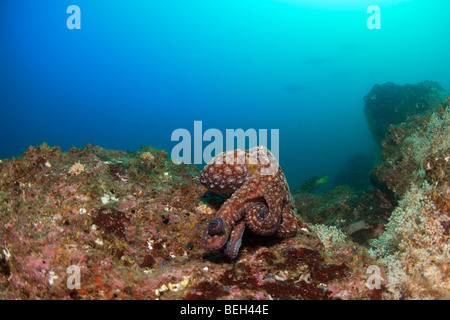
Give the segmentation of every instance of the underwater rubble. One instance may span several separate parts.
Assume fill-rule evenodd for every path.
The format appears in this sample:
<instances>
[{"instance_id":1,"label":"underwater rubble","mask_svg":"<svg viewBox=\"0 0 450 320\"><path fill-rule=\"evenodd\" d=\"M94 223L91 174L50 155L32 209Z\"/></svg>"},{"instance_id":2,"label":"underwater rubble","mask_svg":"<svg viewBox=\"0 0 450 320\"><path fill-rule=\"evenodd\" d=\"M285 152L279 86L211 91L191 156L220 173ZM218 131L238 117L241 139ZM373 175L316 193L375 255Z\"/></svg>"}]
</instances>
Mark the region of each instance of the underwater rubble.
<instances>
[{"instance_id":1,"label":"underwater rubble","mask_svg":"<svg viewBox=\"0 0 450 320\"><path fill-rule=\"evenodd\" d=\"M218 252L206 252L202 247L201 239L205 228L228 197L207 191L200 182L200 169L194 165L178 164L171 161L166 151L146 146L135 152L110 150L89 144L80 149L73 147L67 152L47 145L31 146L20 157L0 160L0 299L162 299L166 300L259 299L450 299L449 245L450 215L450 131L450 107L447 99L428 113L412 117L390 128L381 143L382 157L371 172L372 187L360 191L346 186L338 186L321 194L315 194L304 188L291 191L298 227L296 235L285 239L254 234L251 230L245 230L239 255L233 260ZM80 271L79 286L71 286L73 265Z\"/></svg>"}]
</instances>

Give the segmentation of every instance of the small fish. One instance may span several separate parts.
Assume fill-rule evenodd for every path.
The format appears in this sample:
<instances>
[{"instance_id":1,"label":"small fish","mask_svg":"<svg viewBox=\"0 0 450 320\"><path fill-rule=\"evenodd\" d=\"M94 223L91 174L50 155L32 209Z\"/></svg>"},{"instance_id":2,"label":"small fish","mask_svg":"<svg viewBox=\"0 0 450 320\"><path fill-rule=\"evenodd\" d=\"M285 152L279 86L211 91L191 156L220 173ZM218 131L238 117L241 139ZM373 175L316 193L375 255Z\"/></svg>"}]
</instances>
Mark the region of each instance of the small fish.
<instances>
[{"instance_id":1,"label":"small fish","mask_svg":"<svg viewBox=\"0 0 450 320\"><path fill-rule=\"evenodd\" d=\"M326 175L318 179L317 180L315 184L317 186L321 185L322 184L326 184L328 181L328 176Z\"/></svg>"},{"instance_id":2,"label":"small fish","mask_svg":"<svg viewBox=\"0 0 450 320\"><path fill-rule=\"evenodd\" d=\"M300 189L306 192L311 192L315 189L319 187L320 185L325 184L328 182L328 176L326 175L320 178L316 176L313 177L306 180L305 181Z\"/></svg>"}]
</instances>

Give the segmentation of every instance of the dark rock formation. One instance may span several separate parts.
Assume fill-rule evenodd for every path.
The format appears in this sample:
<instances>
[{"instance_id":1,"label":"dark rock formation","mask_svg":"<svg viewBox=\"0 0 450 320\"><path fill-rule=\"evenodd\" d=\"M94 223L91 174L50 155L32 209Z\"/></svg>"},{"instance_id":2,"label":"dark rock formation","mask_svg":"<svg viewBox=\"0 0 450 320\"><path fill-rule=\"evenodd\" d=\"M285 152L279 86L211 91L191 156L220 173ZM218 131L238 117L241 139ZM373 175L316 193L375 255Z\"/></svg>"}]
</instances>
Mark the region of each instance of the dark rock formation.
<instances>
[{"instance_id":1,"label":"dark rock formation","mask_svg":"<svg viewBox=\"0 0 450 320\"><path fill-rule=\"evenodd\" d=\"M411 117L417 115L422 115L428 113L438 105L444 102L449 93L441 87L438 83L431 81L424 81L416 84L397 85L391 82L379 85L375 85L371 90L364 98L365 105L364 112L370 129L376 142L381 143L385 136L390 125L397 125Z\"/></svg>"}]
</instances>

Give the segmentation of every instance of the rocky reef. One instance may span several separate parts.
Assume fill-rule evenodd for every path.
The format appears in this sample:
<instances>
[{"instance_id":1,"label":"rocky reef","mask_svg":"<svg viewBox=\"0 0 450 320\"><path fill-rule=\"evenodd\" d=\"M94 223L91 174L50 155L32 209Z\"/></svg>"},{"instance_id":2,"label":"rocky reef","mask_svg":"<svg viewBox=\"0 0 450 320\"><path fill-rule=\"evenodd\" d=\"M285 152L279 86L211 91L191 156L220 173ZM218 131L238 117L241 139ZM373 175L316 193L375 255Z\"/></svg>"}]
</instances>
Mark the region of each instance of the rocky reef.
<instances>
[{"instance_id":1,"label":"rocky reef","mask_svg":"<svg viewBox=\"0 0 450 320\"><path fill-rule=\"evenodd\" d=\"M387 277L386 286L394 299L450 299L450 256L449 252L450 240L449 232L450 220L450 187L449 183L450 171L450 97L442 97L443 90L435 83L426 82L425 88L432 89L429 93L419 90L410 95L419 101L426 101L427 112L409 116L397 125L390 125L384 138L381 142L381 159L376 167L371 172L371 183L384 193L391 202L396 206L385 226L385 231L378 237L369 241L371 246L371 253L385 268ZM441 93L436 95L430 94L437 91Z\"/></svg>"},{"instance_id":2,"label":"rocky reef","mask_svg":"<svg viewBox=\"0 0 450 320\"><path fill-rule=\"evenodd\" d=\"M202 234L226 198L207 191L199 181L200 170L194 166L174 163L168 159L166 152L146 146L135 152L108 150L90 144L81 149L71 148L68 153L44 144L36 147L30 147L21 157L3 160L0 165L0 299L337 299L379 299L388 296L385 287L375 289L367 286L367 268L375 262L367 250L352 242L331 238L327 233L326 227L316 232L310 225L298 219L299 229L294 237L286 239L260 236L249 231L244 234L242 247L236 259L231 260L219 253L208 253L201 246ZM74 288L68 285L72 278L71 265L80 269L80 286Z\"/></svg>"},{"instance_id":3,"label":"rocky reef","mask_svg":"<svg viewBox=\"0 0 450 320\"><path fill-rule=\"evenodd\" d=\"M299 216L315 230L319 237L321 233L334 234L332 239L351 240L368 249L372 258L376 259L376 264L384 270L386 278L384 283L391 299L450 299L450 256L449 252L450 240L449 230L450 226L450 97L435 96L437 99L429 99L430 95L424 88L432 88L431 92L445 92L436 84L427 81L415 87L405 86L404 90L417 101L427 101L427 108L413 116L409 114L396 125L391 118L384 138L375 136L375 140L380 139L381 154L377 163L370 174L371 187L365 189L356 187L340 186L322 194L312 194L303 190L294 190L293 195ZM391 84L374 87L372 91L382 90L389 97L398 93L399 88ZM358 162L350 161L351 165L341 171L341 175L351 171L352 166L358 167ZM380 123L371 123L379 128L385 125L382 118ZM409 90L416 90L413 95Z\"/></svg>"},{"instance_id":4,"label":"rocky reef","mask_svg":"<svg viewBox=\"0 0 450 320\"><path fill-rule=\"evenodd\" d=\"M430 162L436 161L432 159L438 157L440 153L444 152L450 148L450 115L448 111L448 105L442 104L435 109L431 114L413 117L408 121L389 128L386 138L382 142L382 159L372 171L371 176L371 180L372 184L382 190L394 201L401 199L412 183L419 184L424 180Z\"/></svg>"},{"instance_id":5,"label":"rocky reef","mask_svg":"<svg viewBox=\"0 0 450 320\"><path fill-rule=\"evenodd\" d=\"M301 189L293 191L293 196L298 214L304 221L310 224L320 224L337 227L345 233L349 239L359 244L367 244L367 241L380 235L394 207L385 194L376 188L372 188L365 191L358 191L345 186L340 186L321 194L304 193Z\"/></svg>"},{"instance_id":6,"label":"rocky reef","mask_svg":"<svg viewBox=\"0 0 450 320\"><path fill-rule=\"evenodd\" d=\"M383 234L371 241L371 251L373 256L386 266L387 274L387 288L394 298L431 299L450 299L450 255L449 251L450 241L450 186L449 182L450 172L450 107L449 100L434 109L431 114L415 117L397 126L391 126L383 143L383 161L372 171L372 181L398 204L390 217Z\"/></svg>"},{"instance_id":7,"label":"rocky reef","mask_svg":"<svg viewBox=\"0 0 450 320\"><path fill-rule=\"evenodd\" d=\"M397 125L416 115L422 115L428 113L445 100L450 93L441 87L438 83L431 81L424 81L416 84L399 85L389 82L382 84L376 84L364 98L364 111L368 124L370 130L376 142L379 143L384 139L390 125Z\"/></svg>"},{"instance_id":8,"label":"rocky reef","mask_svg":"<svg viewBox=\"0 0 450 320\"><path fill-rule=\"evenodd\" d=\"M257 175L258 167L245 166L254 177L248 185L222 179L239 177L237 167L214 167L202 176L199 167L171 162L166 151L146 146L135 152L111 150L88 144L83 149L71 148L67 153L49 145L31 146L20 157L0 160L0 299L232 299L450 299L450 184L450 99L438 103L426 113L408 117L397 124L391 124L384 139L380 140L381 157L370 175L372 186L355 188L340 186L321 194L312 193L310 187L290 191L280 168L277 181L267 181ZM286 209L296 230L284 238L272 236L280 230L284 215L275 214L276 228L268 230L255 227L258 221L248 220L247 229L238 239L240 249L224 255L222 245L210 249L204 239L215 228L218 217L236 223L254 211L259 218L265 218L272 208L279 213ZM207 191L204 185L215 191L228 188L230 193L236 191L239 197ZM271 192L274 187L287 202L281 207ZM252 205L242 212L239 201ZM260 192L263 197L253 199L253 192ZM348 163L364 162L357 157ZM240 216L228 219L233 212ZM228 206L231 213L223 214Z\"/></svg>"}]
</instances>

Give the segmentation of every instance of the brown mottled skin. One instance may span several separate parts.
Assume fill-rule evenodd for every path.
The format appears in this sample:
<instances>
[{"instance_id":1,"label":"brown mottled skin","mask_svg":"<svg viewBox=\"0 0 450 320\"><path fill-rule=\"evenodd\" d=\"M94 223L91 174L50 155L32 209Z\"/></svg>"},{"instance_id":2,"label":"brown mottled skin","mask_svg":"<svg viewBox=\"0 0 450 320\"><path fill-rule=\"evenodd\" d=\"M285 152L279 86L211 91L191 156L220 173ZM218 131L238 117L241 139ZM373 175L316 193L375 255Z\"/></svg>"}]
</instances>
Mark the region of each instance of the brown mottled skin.
<instances>
[{"instance_id":1,"label":"brown mottled skin","mask_svg":"<svg viewBox=\"0 0 450 320\"><path fill-rule=\"evenodd\" d=\"M232 193L231 197L226 201L218 211L215 218L210 221L203 235L202 246L207 251L217 251L224 248L225 255L234 259L238 254L244 229L247 227L257 234L266 236L273 235L280 237L290 237L296 235L297 225L288 185L283 173L276 160L267 148L261 146L248 150L236 150L228 151L218 155L209 162L201 172L200 180L202 184L212 192L221 193Z\"/></svg>"}]
</instances>

